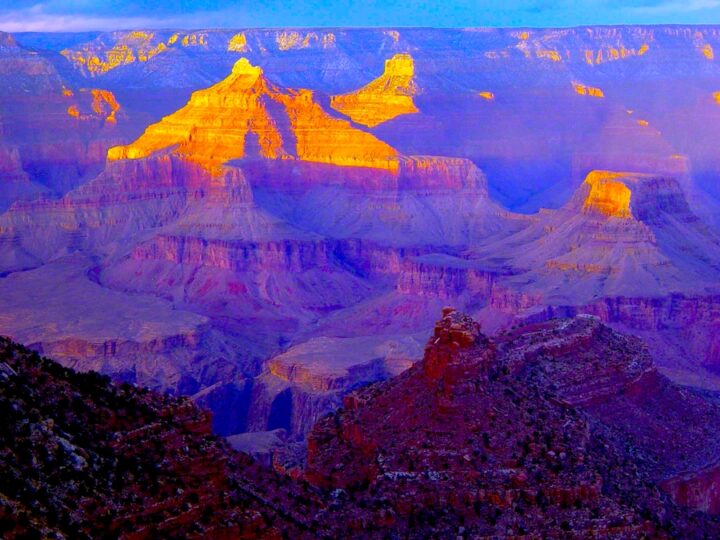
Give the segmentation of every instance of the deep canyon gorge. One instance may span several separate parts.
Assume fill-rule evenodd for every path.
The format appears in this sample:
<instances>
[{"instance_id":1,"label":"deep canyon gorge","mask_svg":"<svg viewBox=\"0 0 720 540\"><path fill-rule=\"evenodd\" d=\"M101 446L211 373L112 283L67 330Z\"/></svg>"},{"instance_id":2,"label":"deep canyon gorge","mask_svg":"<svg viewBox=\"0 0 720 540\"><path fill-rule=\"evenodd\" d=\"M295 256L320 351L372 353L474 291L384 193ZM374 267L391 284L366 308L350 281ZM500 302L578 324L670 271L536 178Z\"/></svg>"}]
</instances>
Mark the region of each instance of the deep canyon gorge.
<instances>
[{"instance_id":1,"label":"deep canyon gorge","mask_svg":"<svg viewBox=\"0 0 720 540\"><path fill-rule=\"evenodd\" d=\"M25 371L44 380L27 362L34 351L76 371L101 373L102 399L84 397L92 422L111 398L144 403L139 425L182 411L174 425L156 428L179 448L177 429L192 441L188 457L198 475L234 493L246 513L206 523L195 533L217 537L252 521L254 535L338 536L332 520L346 521L354 532L412 530L420 522L428 534L523 535L551 522L550 536L566 531L620 538L718 535L720 358L720 26L599 26L564 29L348 29L144 30L78 33L0 33L0 334L27 347L4 344L7 381ZM157 515L171 535L179 526L161 504L141 519L128 491L126 502L104 506L108 517L102 528L75 520L87 535L117 534ZM199 517L204 507L227 512L215 494L200 489L187 503ZM45 365L63 388L86 380ZM223 461L211 466L192 451L199 444ZM107 431L128 432L140 427L115 422ZM130 447L119 443L112 451L125 460ZM423 504L449 513L421 514ZM36 429L51 438L52 425Z\"/></svg>"}]
</instances>

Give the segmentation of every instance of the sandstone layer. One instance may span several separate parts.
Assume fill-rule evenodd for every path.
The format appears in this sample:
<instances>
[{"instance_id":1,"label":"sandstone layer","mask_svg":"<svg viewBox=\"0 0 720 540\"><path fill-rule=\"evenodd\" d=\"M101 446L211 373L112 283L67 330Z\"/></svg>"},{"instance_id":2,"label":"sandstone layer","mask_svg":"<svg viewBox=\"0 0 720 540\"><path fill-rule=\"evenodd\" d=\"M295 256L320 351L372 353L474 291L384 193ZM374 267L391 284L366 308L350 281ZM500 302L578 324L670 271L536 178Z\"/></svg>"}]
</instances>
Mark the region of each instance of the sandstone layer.
<instances>
[{"instance_id":1,"label":"sandstone layer","mask_svg":"<svg viewBox=\"0 0 720 540\"><path fill-rule=\"evenodd\" d=\"M417 93L418 89L414 81L414 63L412 57L408 54L398 54L385 61L385 68L382 75L365 86L353 92L341 95L333 96L331 100L331 107L349 117L355 122L370 127L374 127L390 120L400 115L417 113L418 109L413 101L413 96Z\"/></svg>"}]
</instances>

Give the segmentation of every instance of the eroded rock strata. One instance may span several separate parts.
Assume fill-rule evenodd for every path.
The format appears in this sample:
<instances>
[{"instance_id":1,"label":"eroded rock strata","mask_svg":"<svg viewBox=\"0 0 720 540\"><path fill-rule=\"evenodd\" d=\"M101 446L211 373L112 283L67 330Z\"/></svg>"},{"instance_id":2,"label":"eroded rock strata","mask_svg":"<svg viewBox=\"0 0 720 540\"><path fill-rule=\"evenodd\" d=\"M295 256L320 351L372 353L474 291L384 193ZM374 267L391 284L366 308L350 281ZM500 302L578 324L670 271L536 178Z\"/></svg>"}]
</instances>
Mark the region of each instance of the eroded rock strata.
<instances>
[{"instance_id":1,"label":"eroded rock strata","mask_svg":"<svg viewBox=\"0 0 720 540\"><path fill-rule=\"evenodd\" d=\"M265 466L210 433L210 415L188 402L125 384L116 385L96 373L78 374L7 340L0 340L0 403L6 423L0 435L0 531L5 539L34 536L148 538L179 536L195 538L333 538L350 535L359 538L450 536L464 538L521 536L630 538L715 537L720 531L720 523L708 513L717 510L717 450L720 440L710 429L720 416L720 408L703 397L677 386L656 372L641 341L619 334L589 316L522 326L489 339L474 320L447 307L427 345L422 360L395 378L360 389L344 397L342 409L323 418L311 432L306 459L271 453L286 442L286 431L277 427L261 437L233 436L231 445L255 453Z\"/></svg>"},{"instance_id":2,"label":"eroded rock strata","mask_svg":"<svg viewBox=\"0 0 720 540\"><path fill-rule=\"evenodd\" d=\"M491 339L481 333L478 323L448 308L428 343L423 360L398 377L347 395L342 409L319 422L309 438L306 477L313 483L335 489L365 510L358 513L349 502L343 511L355 534L382 526L411 531L429 527L435 534L480 537L519 535L637 537L694 536L707 526L717 527L698 515L690 518L657 488L662 484L683 505L694 498L683 494L711 485L714 475L703 472L704 463L714 463L718 439L708 427L720 410L656 374L640 341L622 336L590 317L525 326ZM682 481L671 479L674 467L693 467L699 478L691 487L673 488ZM381 494L386 504L373 506L373 493ZM696 506L706 510L706 499ZM667 441L667 446L656 445L659 439Z\"/></svg>"}]
</instances>

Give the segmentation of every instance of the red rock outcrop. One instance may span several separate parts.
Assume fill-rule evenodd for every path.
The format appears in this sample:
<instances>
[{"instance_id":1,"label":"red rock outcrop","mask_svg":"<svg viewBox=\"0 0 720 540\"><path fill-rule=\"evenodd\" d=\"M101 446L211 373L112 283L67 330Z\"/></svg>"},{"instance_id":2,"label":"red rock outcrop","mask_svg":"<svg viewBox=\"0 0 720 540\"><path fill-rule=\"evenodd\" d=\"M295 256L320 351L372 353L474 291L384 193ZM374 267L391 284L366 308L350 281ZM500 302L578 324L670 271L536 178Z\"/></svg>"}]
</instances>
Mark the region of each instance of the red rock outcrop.
<instances>
[{"instance_id":1,"label":"red rock outcrop","mask_svg":"<svg viewBox=\"0 0 720 540\"><path fill-rule=\"evenodd\" d=\"M688 405L672 402L685 393L654 373L639 341L622 337L590 318L521 327L492 341L481 333L477 324L448 307L428 343L423 360L398 377L352 393L344 398L343 409L319 422L309 437L306 476L314 484L341 490L354 504L337 502L353 534L366 535L368 530L416 531L418 527L427 527L437 535L457 534L458 529L471 536L516 535L565 535L627 537L640 535L695 534L704 527L715 527L700 516L690 517L657 491L662 468L649 456L658 451L644 431L631 431L638 422L624 420L623 414L648 415L652 429L663 426L663 410L676 414ZM707 455L692 428L675 436L672 447L659 451L665 464L682 461L682 450ZM695 427L720 410L697 398L687 398L704 407L701 411L686 410ZM381 509L372 505L372 493L382 494L385 502ZM659 402L667 403L670 409L655 409ZM355 504L366 510L358 514Z\"/></svg>"},{"instance_id":2,"label":"red rock outcrop","mask_svg":"<svg viewBox=\"0 0 720 540\"><path fill-rule=\"evenodd\" d=\"M297 478L300 473L289 454L272 460L276 467L292 473L294 479L271 471L210 435L210 416L183 399L170 398L126 384L115 386L97 373L77 374L6 340L0 340L0 406L8 428L0 436L0 533L11 539L37 534L138 539L180 535L191 538L302 538L335 537L384 538L389 534L435 536L665 537L711 537L719 534L717 521L677 506L657 489L660 484L682 505L713 511L717 508L715 468L688 470L717 455L707 431L717 422L720 408L657 375L640 341L626 338L589 317L523 326L490 340L473 320L447 307L428 342L423 360L394 379L366 387L345 397L342 409L318 422L308 442L306 476L313 488Z\"/></svg>"}]
</instances>

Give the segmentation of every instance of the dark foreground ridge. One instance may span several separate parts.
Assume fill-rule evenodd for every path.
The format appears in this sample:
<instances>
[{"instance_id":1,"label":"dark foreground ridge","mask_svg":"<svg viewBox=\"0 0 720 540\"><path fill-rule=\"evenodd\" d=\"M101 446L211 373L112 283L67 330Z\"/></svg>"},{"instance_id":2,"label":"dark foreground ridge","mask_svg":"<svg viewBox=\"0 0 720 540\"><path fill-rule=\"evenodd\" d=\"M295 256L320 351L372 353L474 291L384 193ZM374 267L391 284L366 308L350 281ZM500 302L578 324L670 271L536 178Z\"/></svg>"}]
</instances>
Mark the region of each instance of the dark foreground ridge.
<instances>
[{"instance_id":1,"label":"dark foreground ridge","mask_svg":"<svg viewBox=\"0 0 720 540\"><path fill-rule=\"evenodd\" d=\"M284 534L297 538L316 505L300 483L289 485L289 480L253 462L248 456L233 452L223 440L211 435L210 415L183 399L172 398L124 384L118 387L97 373L78 374L2 338L0 342L0 474L0 537L5 538L279 538Z\"/></svg>"},{"instance_id":2,"label":"dark foreground ridge","mask_svg":"<svg viewBox=\"0 0 720 540\"><path fill-rule=\"evenodd\" d=\"M685 506L716 512L712 470L720 443L708 430L720 421L719 408L673 385L656 372L641 341L621 335L589 317L522 326L490 340L471 319L447 308L426 348L424 359L396 378L369 386L346 396L343 409L320 420L310 436L304 480L294 480L261 465L210 434L210 417L186 400L172 398L125 384L117 386L96 373L78 374L9 341L0 341L0 538L340 538L453 538L542 537L595 538L718 537L720 525L711 515Z\"/></svg>"}]
</instances>

